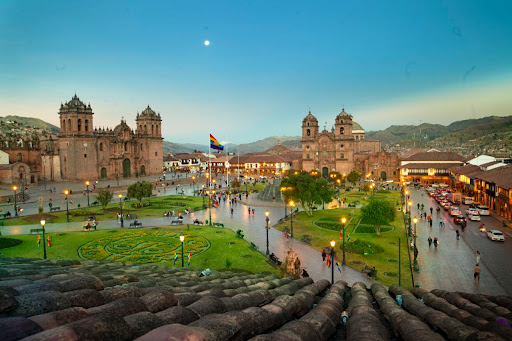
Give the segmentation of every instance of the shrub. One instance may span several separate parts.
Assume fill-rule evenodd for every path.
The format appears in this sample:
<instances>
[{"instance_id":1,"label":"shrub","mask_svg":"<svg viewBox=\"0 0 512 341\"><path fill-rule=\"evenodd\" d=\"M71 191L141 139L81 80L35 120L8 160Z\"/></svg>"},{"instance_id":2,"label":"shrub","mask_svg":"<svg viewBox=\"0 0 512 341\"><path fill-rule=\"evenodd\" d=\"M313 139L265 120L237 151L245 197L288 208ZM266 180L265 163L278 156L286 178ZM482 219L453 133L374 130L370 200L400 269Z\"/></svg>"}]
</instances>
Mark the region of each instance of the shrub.
<instances>
[{"instance_id":1,"label":"shrub","mask_svg":"<svg viewBox=\"0 0 512 341\"><path fill-rule=\"evenodd\" d=\"M10 238L0 238L0 249L8 248L16 246L22 244L23 242L22 240Z\"/></svg>"},{"instance_id":2,"label":"shrub","mask_svg":"<svg viewBox=\"0 0 512 341\"><path fill-rule=\"evenodd\" d=\"M226 258L225 265L226 268L229 269L231 268L232 264L232 262L228 259L230 258Z\"/></svg>"},{"instance_id":3,"label":"shrub","mask_svg":"<svg viewBox=\"0 0 512 341\"><path fill-rule=\"evenodd\" d=\"M381 253L385 250L380 246L365 240L355 240L347 242L345 247L346 251L350 253L362 254L366 253L373 254ZM340 244L340 248L342 247Z\"/></svg>"},{"instance_id":4,"label":"shrub","mask_svg":"<svg viewBox=\"0 0 512 341\"><path fill-rule=\"evenodd\" d=\"M338 223L338 222L322 220L319 220L315 222L316 225L322 228L333 230L338 230L342 228L342 224Z\"/></svg>"}]
</instances>

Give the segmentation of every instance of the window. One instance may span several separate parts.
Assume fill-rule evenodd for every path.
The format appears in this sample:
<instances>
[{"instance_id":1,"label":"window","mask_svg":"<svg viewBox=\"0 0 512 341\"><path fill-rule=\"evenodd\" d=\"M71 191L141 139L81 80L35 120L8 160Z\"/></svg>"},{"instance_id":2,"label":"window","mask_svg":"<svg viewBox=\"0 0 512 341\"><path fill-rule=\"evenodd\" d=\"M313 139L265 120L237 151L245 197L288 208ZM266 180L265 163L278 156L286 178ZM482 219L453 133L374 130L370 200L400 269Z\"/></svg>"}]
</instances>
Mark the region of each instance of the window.
<instances>
[{"instance_id":1,"label":"window","mask_svg":"<svg viewBox=\"0 0 512 341\"><path fill-rule=\"evenodd\" d=\"M144 134L147 134L147 127L148 126L144 125Z\"/></svg>"},{"instance_id":2,"label":"window","mask_svg":"<svg viewBox=\"0 0 512 341\"><path fill-rule=\"evenodd\" d=\"M344 144L342 144L341 143L340 148L344 148Z\"/></svg>"},{"instance_id":3,"label":"window","mask_svg":"<svg viewBox=\"0 0 512 341\"><path fill-rule=\"evenodd\" d=\"M71 123L71 119L68 119L68 129L72 130L70 129L72 129Z\"/></svg>"},{"instance_id":4,"label":"window","mask_svg":"<svg viewBox=\"0 0 512 341\"><path fill-rule=\"evenodd\" d=\"M78 119L78 131L81 131L81 119Z\"/></svg>"},{"instance_id":5,"label":"window","mask_svg":"<svg viewBox=\"0 0 512 341\"><path fill-rule=\"evenodd\" d=\"M310 125L308 121L307 124L308 127Z\"/></svg>"},{"instance_id":6,"label":"window","mask_svg":"<svg viewBox=\"0 0 512 341\"><path fill-rule=\"evenodd\" d=\"M127 151L128 149L128 144L126 141L124 144L124 151Z\"/></svg>"},{"instance_id":7,"label":"window","mask_svg":"<svg viewBox=\"0 0 512 341\"><path fill-rule=\"evenodd\" d=\"M159 153L155 152L155 156L158 156L158 154Z\"/></svg>"},{"instance_id":8,"label":"window","mask_svg":"<svg viewBox=\"0 0 512 341\"><path fill-rule=\"evenodd\" d=\"M139 125L139 133L142 134L142 125Z\"/></svg>"},{"instance_id":9,"label":"window","mask_svg":"<svg viewBox=\"0 0 512 341\"><path fill-rule=\"evenodd\" d=\"M344 159L344 155L342 152L340 155L341 160L342 159Z\"/></svg>"},{"instance_id":10,"label":"window","mask_svg":"<svg viewBox=\"0 0 512 341\"><path fill-rule=\"evenodd\" d=\"M87 133L88 129L88 120L85 120L84 131L86 131Z\"/></svg>"},{"instance_id":11,"label":"window","mask_svg":"<svg viewBox=\"0 0 512 341\"><path fill-rule=\"evenodd\" d=\"M154 125L152 125L151 128L151 134L154 135Z\"/></svg>"},{"instance_id":12,"label":"window","mask_svg":"<svg viewBox=\"0 0 512 341\"><path fill-rule=\"evenodd\" d=\"M143 149L143 145L141 142L140 147L141 152Z\"/></svg>"},{"instance_id":13,"label":"window","mask_svg":"<svg viewBox=\"0 0 512 341\"><path fill-rule=\"evenodd\" d=\"M100 151L103 151L103 143L100 143L99 148Z\"/></svg>"},{"instance_id":14,"label":"window","mask_svg":"<svg viewBox=\"0 0 512 341\"><path fill-rule=\"evenodd\" d=\"M62 123L62 131L65 131L66 127L65 129L65 120L63 120Z\"/></svg>"},{"instance_id":15,"label":"window","mask_svg":"<svg viewBox=\"0 0 512 341\"><path fill-rule=\"evenodd\" d=\"M310 159L310 154L307 154L306 157L308 159Z\"/></svg>"},{"instance_id":16,"label":"window","mask_svg":"<svg viewBox=\"0 0 512 341\"><path fill-rule=\"evenodd\" d=\"M84 158L87 158L87 154L84 154Z\"/></svg>"},{"instance_id":17,"label":"window","mask_svg":"<svg viewBox=\"0 0 512 341\"><path fill-rule=\"evenodd\" d=\"M310 129L307 129L306 134L307 132L307 136L310 136L311 134Z\"/></svg>"},{"instance_id":18,"label":"window","mask_svg":"<svg viewBox=\"0 0 512 341\"><path fill-rule=\"evenodd\" d=\"M344 133L344 128L342 127L340 127L340 135L343 135Z\"/></svg>"},{"instance_id":19,"label":"window","mask_svg":"<svg viewBox=\"0 0 512 341\"><path fill-rule=\"evenodd\" d=\"M311 147L308 145L306 145L306 149L309 149Z\"/></svg>"},{"instance_id":20,"label":"window","mask_svg":"<svg viewBox=\"0 0 512 341\"><path fill-rule=\"evenodd\" d=\"M323 157L326 157L327 156L327 152L325 151L323 151Z\"/></svg>"},{"instance_id":21,"label":"window","mask_svg":"<svg viewBox=\"0 0 512 341\"><path fill-rule=\"evenodd\" d=\"M17 156L17 160L18 162L22 162L22 153L18 153Z\"/></svg>"}]
</instances>

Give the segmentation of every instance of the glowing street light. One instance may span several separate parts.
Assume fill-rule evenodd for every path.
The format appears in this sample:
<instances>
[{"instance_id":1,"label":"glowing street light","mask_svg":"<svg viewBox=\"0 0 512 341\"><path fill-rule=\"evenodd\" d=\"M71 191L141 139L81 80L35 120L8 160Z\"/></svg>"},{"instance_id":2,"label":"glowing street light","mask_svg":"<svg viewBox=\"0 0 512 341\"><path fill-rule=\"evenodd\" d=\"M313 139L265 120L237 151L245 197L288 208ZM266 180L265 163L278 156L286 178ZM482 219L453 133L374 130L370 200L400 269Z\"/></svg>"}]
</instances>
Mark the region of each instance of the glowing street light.
<instances>
[{"instance_id":1,"label":"glowing street light","mask_svg":"<svg viewBox=\"0 0 512 341\"><path fill-rule=\"evenodd\" d=\"M86 184L87 196L87 201L88 207L90 206L89 195L89 187L90 183L91 182L87 181L84 183Z\"/></svg>"},{"instance_id":2,"label":"glowing street light","mask_svg":"<svg viewBox=\"0 0 512 341\"><path fill-rule=\"evenodd\" d=\"M295 205L296 204L292 201L291 200L289 204L291 208L290 211L291 209L291 238L293 238L293 209Z\"/></svg>"},{"instance_id":3,"label":"glowing street light","mask_svg":"<svg viewBox=\"0 0 512 341\"><path fill-rule=\"evenodd\" d=\"M69 190L66 190L64 191L66 203L66 220L67 222L71 221L69 219L69 215L68 198Z\"/></svg>"},{"instance_id":4,"label":"glowing street light","mask_svg":"<svg viewBox=\"0 0 512 341\"><path fill-rule=\"evenodd\" d=\"M43 233L43 253L43 258L46 259L47 259L46 249L46 245L45 240L46 240L45 235L45 225L46 221L43 219L41 219L40 223L42 227Z\"/></svg>"},{"instance_id":5,"label":"glowing street light","mask_svg":"<svg viewBox=\"0 0 512 341\"><path fill-rule=\"evenodd\" d=\"M335 240L331 240L330 242L331 250L331 262L330 267L331 265L331 275L332 273L331 283L334 284L334 256Z\"/></svg>"},{"instance_id":6,"label":"glowing street light","mask_svg":"<svg viewBox=\"0 0 512 341\"><path fill-rule=\"evenodd\" d=\"M17 190L17 186L13 186L12 189L13 187L14 195L14 205L15 215L17 218L18 214L17 201L17 196L16 192Z\"/></svg>"},{"instance_id":7,"label":"glowing street light","mask_svg":"<svg viewBox=\"0 0 512 341\"><path fill-rule=\"evenodd\" d=\"M343 247L342 260L342 265L346 265L345 256L345 231L346 225L345 225L347 221L346 217L342 217L341 221L343 226L342 225L343 230L342 232L343 240L343 244L342 249Z\"/></svg>"},{"instance_id":8,"label":"glowing street light","mask_svg":"<svg viewBox=\"0 0 512 341\"><path fill-rule=\"evenodd\" d=\"M181 244L181 255L182 269L184 266L184 239L185 239L184 235L180 235L179 237Z\"/></svg>"},{"instance_id":9,"label":"glowing street light","mask_svg":"<svg viewBox=\"0 0 512 341\"><path fill-rule=\"evenodd\" d=\"M266 255L269 255L269 234L269 211L267 210L265 211L266 221Z\"/></svg>"}]
</instances>

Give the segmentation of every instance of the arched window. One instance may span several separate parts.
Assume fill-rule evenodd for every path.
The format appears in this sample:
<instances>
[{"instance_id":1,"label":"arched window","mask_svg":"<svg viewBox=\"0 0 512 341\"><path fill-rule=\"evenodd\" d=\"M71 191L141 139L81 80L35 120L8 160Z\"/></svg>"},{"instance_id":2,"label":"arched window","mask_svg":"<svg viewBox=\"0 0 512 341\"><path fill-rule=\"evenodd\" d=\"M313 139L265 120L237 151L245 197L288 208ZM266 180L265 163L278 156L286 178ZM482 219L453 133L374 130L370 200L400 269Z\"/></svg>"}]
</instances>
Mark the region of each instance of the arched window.
<instances>
[{"instance_id":1,"label":"arched window","mask_svg":"<svg viewBox=\"0 0 512 341\"><path fill-rule=\"evenodd\" d=\"M142 134L142 125L139 125L139 134Z\"/></svg>"},{"instance_id":2,"label":"arched window","mask_svg":"<svg viewBox=\"0 0 512 341\"><path fill-rule=\"evenodd\" d=\"M102 151L103 151L103 143L100 143L99 146L99 150Z\"/></svg>"},{"instance_id":3,"label":"arched window","mask_svg":"<svg viewBox=\"0 0 512 341\"><path fill-rule=\"evenodd\" d=\"M340 127L340 134L343 135L344 133L344 128L342 127Z\"/></svg>"},{"instance_id":4,"label":"arched window","mask_svg":"<svg viewBox=\"0 0 512 341\"><path fill-rule=\"evenodd\" d=\"M88 129L88 120L86 119L84 123L84 131L86 131L87 133Z\"/></svg>"},{"instance_id":5,"label":"arched window","mask_svg":"<svg viewBox=\"0 0 512 341\"><path fill-rule=\"evenodd\" d=\"M307 124L308 127L310 125L308 121Z\"/></svg>"},{"instance_id":6,"label":"arched window","mask_svg":"<svg viewBox=\"0 0 512 341\"><path fill-rule=\"evenodd\" d=\"M143 149L143 145L141 142L140 147L141 152Z\"/></svg>"},{"instance_id":7,"label":"arched window","mask_svg":"<svg viewBox=\"0 0 512 341\"><path fill-rule=\"evenodd\" d=\"M306 157L308 159L310 159L310 154L307 154Z\"/></svg>"},{"instance_id":8,"label":"arched window","mask_svg":"<svg viewBox=\"0 0 512 341\"><path fill-rule=\"evenodd\" d=\"M343 159L344 159L344 154L342 154L344 153L340 154L340 158Z\"/></svg>"},{"instance_id":9,"label":"arched window","mask_svg":"<svg viewBox=\"0 0 512 341\"><path fill-rule=\"evenodd\" d=\"M154 135L154 125L152 125L151 128L151 134Z\"/></svg>"},{"instance_id":10,"label":"arched window","mask_svg":"<svg viewBox=\"0 0 512 341\"><path fill-rule=\"evenodd\" d=\"M66 130L65 121L64 119L62 122L62 131L65 131Z\"/></svg>"},{"instance_id":11,"label":"arched window","mask_svg":"<svg viewBox=\"0 0 512 341\"><path fill-rule=\"evenodd\" d=\"M311 134L310 129L307 129L306 134L307 132L307 136L310 136Z\"/></svg>"},{"instance_id":12,"label":"arched window","mask_svg":"<svg viewBox=\"0 0 512 341\"><path fill-rule=\"evenodd\" d=\"M147 134L147 127L148 126L144 125L144 134Z\"/></svg>"},{"instance_id":13,"label":"arched window","mask_svg":"<svg viewBox=\"0 0 512 341\"><path fill-rule=\"evenodd\" d=\"M128 144L126 141L124 144L124 151L127 151L128 149Z\"/></svg>"},{"instance_id":14,"label":"arched window","mask_svg":"<svg viewBox=\"0 0 512 341\"><path fill-rule=\"evenodd\" d=\"M78 119L78 131L81 131L81 119Z\"/></svg>"},{"instance_id":15,"label":"arched window","mask_svg":"<svg viewBox=\"0 0 512 341\"><path fill-rule=\"evenodd\" d=\"M71 119L68 119L68 129L71 130L72 128L71 123Z\"/></svg>"},{"instance_id":16,"label":"arched window","mask_svg":"<svg viewBox=\"0 0 512 341\"><path fill-rule=\"evenodd\" d=\"M22 153L18 153L17 156L17 160L18 162L22 162Z\"/></svg>"}]
</instances>

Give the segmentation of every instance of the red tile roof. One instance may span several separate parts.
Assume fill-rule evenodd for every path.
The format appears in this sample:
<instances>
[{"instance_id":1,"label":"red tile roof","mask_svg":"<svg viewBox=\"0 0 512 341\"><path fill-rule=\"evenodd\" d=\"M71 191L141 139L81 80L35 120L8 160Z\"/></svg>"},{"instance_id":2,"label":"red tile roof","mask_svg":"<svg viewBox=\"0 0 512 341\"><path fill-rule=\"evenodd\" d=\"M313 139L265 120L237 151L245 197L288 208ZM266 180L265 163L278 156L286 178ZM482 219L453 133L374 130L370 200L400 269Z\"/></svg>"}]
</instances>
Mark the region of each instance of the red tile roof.
<instances>
[{"instance_id":1,"label":"red tile roof","mask_svg":"<svg viewBox=\"0 0 512 341\"><path fill-rule=\"evenodd\" d=\"M409 157L401 160L406 161L435 161L439 162L448 161L463 161L464 157L456 153L452 152L442 152L433 151L429 152L423 152L417 153Z\"/></svg>"}]
</instances>

